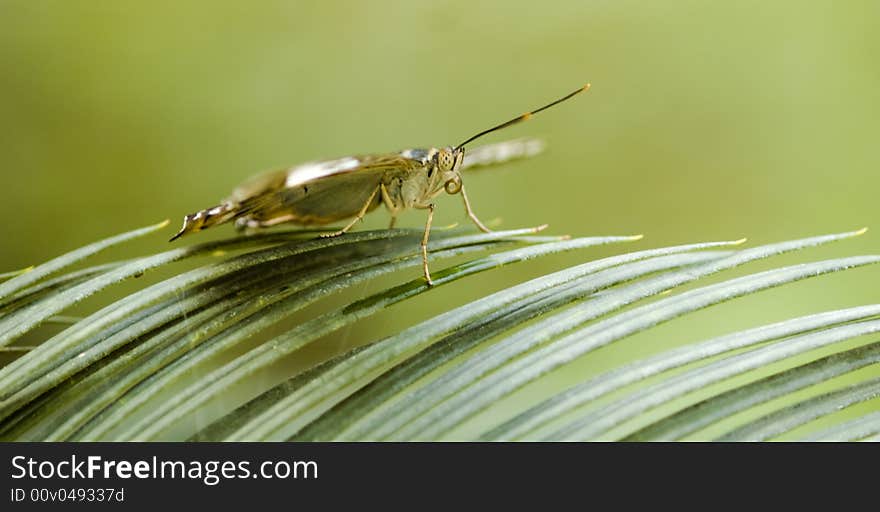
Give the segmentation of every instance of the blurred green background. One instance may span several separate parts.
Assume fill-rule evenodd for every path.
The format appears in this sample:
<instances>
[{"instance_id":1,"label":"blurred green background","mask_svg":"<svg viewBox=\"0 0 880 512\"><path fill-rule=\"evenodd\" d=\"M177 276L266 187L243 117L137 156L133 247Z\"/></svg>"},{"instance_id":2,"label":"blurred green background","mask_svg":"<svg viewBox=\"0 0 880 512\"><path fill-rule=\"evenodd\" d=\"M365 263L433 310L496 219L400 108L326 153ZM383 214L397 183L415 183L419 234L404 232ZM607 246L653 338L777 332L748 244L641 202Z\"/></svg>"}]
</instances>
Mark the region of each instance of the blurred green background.
<instances>
[{"instance_id":1,"label":"blurred green background","mask_svg":"<svg viewBox=\"0 0 880 512\"><path fill-rule=\"evenodd\" d=\"M529 135L545 138L549 150L539 157L466 177L470 198L482 219L501 218L506 229L549 222L550 233L586 236L644 233L645 240L626 246L556 257L479 276L434 291L357 330L346 330L330 342L337 346L362 343L503 286L600 255L672 244L748 237L755 244L870 226L876 230L852 241L773 261L771 265L880 251L877 198L880 120L880 2L529 1L341 2L257 1L0 1L0 6L0 147L3 181L0 270L20 269L100 238L168 218L173 221L164 234L112 255L122 257L162 250L184 214L213 205L252 173L317 158L450 144L591 81L591 92L485 141ZM810 312L876 302L880 269L867 268L770 291L693 315L684 335L675 322L602 351L546 380L541 386L562 386L634 354ZM439 198L437 224L466 221L458 198ZM230 235L232 228L220 227L183 243ZM386 213L370 214L364 228L385 227ZM423 211L402 216L403 226L421 227ZM374 282L350 292L355 298L380 289ZM513 400L528 400L534 387Z\"/></svg>"}]
</instances>

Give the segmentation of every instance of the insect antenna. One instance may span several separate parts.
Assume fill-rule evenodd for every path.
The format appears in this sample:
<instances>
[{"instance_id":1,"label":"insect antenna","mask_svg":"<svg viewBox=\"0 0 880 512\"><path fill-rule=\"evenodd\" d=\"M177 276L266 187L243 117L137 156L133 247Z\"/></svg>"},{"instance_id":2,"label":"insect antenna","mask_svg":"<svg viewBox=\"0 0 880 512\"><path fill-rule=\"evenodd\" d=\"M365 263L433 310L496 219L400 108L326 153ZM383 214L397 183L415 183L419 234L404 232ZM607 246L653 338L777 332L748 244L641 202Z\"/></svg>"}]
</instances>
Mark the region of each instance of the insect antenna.
<instances>
[{"instance_id":1,"label":"insect antenna","mask_svg":"<svg viewBox=\"0 0 880 512\"><path fill-rule=\"evenodd\" d=\"M569 94L537 109L523 114L515 118L483 131L469 138L455 147L455 150L459 149L471 142L485 135L507 127L528 119L533 115L569 99L574 96L591 88L589 83Z\"/></svg>"}]
</instances>

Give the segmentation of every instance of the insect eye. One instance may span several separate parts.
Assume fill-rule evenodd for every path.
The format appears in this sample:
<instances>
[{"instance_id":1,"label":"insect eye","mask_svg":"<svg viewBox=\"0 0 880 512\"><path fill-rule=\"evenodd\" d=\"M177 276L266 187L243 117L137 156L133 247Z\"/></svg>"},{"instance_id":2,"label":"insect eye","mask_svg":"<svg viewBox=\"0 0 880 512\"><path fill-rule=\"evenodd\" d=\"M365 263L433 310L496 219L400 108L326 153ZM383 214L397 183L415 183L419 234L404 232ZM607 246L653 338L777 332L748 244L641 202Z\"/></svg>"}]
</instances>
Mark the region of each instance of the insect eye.
<instances>
[{"instance_id":1,"label":"insect eye","mask_svg":"<svg viewBox=\"0 0 880 512\"><path fill-rule=\"evenodd\" d=\"M448 194L456 194L460 192L462 188L462 183L460 177L456 176L455 177L447 181L444 186L445 190Z\"/></svg>"}]
</instances>

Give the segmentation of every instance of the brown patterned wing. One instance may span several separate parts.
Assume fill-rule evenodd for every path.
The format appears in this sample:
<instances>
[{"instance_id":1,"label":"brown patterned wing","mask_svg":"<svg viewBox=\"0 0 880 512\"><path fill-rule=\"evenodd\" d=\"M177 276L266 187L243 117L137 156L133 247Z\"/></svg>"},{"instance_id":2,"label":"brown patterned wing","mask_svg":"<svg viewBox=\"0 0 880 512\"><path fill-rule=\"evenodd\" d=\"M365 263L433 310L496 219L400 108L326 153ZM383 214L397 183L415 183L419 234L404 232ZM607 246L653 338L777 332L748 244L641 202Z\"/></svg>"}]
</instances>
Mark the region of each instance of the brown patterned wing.
<instances>
[{"instance_id":1,"label":"brown patterned wing","mask_svg":"<svg viewBox=\"0 0 880 512\"><path fill-rule=\"evenodd\" d=\"M248 180L236 188L228 199L219 205L185 216L183 226L172 239L233 220L238 220L248 226L258 227L290 222L305 225L320 225L351 217L360 211L387 172L408 170L423 164L418 160L392 153L383 155L369 155L306 163L288 169L261 174ZM367 210L371 210L381 203L381 196L377 193Z\"/></svg>"},{"instance_id":2,"label":"brown patterned wing","mask_svg":"<svg viewBox=\"0 0 880 512\"><path fill-rule=\"evenodd\" d=\"M291 222L303 225L322 225L355 216L364 206L388 172L404 171L421 164L417 161L396 154L349 157L335 160L306 163L287 170L265 175L243 185L235 191L230 199L238 203L247 224L254 226ZM381 203L381 195L375 194L367 211L372 210Z\"/></svg>"}]
</instances>

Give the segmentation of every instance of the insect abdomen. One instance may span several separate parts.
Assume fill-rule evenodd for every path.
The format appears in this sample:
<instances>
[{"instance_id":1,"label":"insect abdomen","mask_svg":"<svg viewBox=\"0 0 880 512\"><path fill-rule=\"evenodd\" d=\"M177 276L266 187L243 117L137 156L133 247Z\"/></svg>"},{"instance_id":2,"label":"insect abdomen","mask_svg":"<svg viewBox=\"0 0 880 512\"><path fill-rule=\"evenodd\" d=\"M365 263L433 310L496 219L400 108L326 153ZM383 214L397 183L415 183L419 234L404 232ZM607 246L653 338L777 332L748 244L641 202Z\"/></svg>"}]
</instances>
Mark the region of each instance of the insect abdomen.
<instances>
[{"instance_id":1,"label":"insect abdomen","mask_svg":"<svg viewBox=\"0 0 880 512\"><path fill-rule=\"evenodd\" d=\"M185 216L183 225L179 232L168 241L172 241L188 233L199 231L215 225L224 223L234 218L237 214L237 210L229 202L219 205L190 214Z\"/></svg>"}]
</instances>

